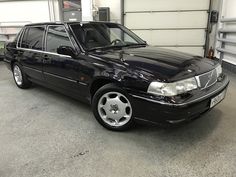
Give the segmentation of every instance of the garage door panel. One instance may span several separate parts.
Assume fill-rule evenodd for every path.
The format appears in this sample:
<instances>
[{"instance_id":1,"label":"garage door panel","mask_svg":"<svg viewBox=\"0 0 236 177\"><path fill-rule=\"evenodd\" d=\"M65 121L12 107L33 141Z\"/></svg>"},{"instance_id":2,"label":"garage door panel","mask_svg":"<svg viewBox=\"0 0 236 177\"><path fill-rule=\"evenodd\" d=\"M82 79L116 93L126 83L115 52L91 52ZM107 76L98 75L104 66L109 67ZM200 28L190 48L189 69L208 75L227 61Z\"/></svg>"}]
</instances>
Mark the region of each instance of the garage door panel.
<instances>
[{"instance_id":1,"label":"garage door panel","mask_svg":"<svg viewBox=\"0 0 236 177\"><path fill-rule=\"evenodd\" d=\"M189 10L187 9L196 10L201 10L205 9L205 10L209 8L209 0L144 0L146 1L140 0L125 0L124 2L126 12L138 11L155 11L174 10Z\"/></svg>"},{"instance_id":2,"label":"garage door panel","mask_svg":"<svg viewBox=\"0 0 236 177\"><path fill-rule=\"evenodd\" d=\"M160 28L206 28L207 24L207 20L208 16L207 12L176 12L170 13L164 12L166 13L134 13L126 14L125 17L125 23L128 28L135 29Z\"/></svg>"},{"instance_id":3,"label":"garage door panel","mask_svg":"<svg viewBox=\"0 0 236 177\"><path fill-rule=\"evenodd\" d=\"M203 56L204 54L204 49L201 47L162 47L160 48L165 48L173 50L182 52L192 54L192 55Z\"/></svg>"},{"instance_id":4,"label":"garage door panel","mask_svg":"<svg viewBox=\"0 0 236 177\"><path fill-rule=\"evenodd\" d=\"M207 28L209 4L210 0L144 0L146 1L138 0L125 0L124 3L125 10L124 21L126 26L131 29L142 38L147 41L148 44L157 46L161 46L170 47L175 50L182 51L199 55L203 55L204 51L203 47L205 44L206 31L204 30Z\"/></svg>"},{"instance_id":5,"label":"garage door panel","mask_svg":"<svg viewBox=\"0 0 236 177\"><path fill-rule=\"evenodd\" d=\"M204 45L205 41L205 39L204 30L137 30L133 30L136 34L140 36L143 40L148 41L148 44L153 45Z\"/></svg>"}]
</instances>

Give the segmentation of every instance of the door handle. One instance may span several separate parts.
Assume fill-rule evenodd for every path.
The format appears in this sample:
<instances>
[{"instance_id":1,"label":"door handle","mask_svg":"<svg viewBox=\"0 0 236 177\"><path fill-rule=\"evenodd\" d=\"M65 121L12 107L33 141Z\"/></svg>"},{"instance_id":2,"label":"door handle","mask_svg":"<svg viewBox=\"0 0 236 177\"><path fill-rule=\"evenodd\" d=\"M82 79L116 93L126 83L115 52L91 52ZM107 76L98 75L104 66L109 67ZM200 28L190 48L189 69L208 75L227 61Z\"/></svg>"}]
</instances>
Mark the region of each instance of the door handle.
<instances>
[{"instance_id":1,"label":"door handle","mask_svg":"<svg viewBox=\"0 0 236 177\"><path fill-rule=\"evenodd\" d=\"M50 58L49 55L45 54L43 58L43 63L46 64L50 62Z\"/></svg>"},{"instance_id":2,"label":"door handle","mask_svg":"<svg viewBox=\"0 0 236 177\"><path fill-rule=\"evenodd\" d=\"M23 51L19 50L18 52L19 54L23 54Z\"/></svg>"},{"instance_id":3,"label":"door handle","mask_svg":"<svg viewBox=\"0 0 236 177\"><path fill-rule=\"evenodd\" d=\"M49 60L51 58L47 55L44 55L44 60Z\"/></svg>"}]
</instances>

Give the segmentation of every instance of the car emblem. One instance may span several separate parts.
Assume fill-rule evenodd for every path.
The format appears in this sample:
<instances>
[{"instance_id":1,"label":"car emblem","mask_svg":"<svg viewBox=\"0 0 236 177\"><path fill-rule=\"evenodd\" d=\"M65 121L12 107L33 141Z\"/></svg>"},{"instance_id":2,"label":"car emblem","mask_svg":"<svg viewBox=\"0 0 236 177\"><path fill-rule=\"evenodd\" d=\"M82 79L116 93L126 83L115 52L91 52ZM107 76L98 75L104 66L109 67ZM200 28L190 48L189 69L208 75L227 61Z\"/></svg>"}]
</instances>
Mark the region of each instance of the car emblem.
<instances>
[{"instance_id":1,"label":"car emblem","mask_svg":"<svg viewBox=\"0 0 236 177\"><path fill-rule=\"evenodd\" d=\"M110 107L110 112L114 112L112 113L117 114L119 110L119 108L117 104L113 104L115 105L111 104Z\"/></svg>"}]
</instances>

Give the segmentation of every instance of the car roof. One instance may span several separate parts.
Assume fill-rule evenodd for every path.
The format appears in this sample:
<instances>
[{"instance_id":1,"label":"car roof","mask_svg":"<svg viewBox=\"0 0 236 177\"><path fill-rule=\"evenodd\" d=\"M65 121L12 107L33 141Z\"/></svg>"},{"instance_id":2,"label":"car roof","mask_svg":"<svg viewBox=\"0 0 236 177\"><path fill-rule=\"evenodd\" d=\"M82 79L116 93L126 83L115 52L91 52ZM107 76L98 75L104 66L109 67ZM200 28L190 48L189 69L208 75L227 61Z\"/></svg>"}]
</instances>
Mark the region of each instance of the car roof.
<instances>
[{"instance_id":1,"label":"car roof","mask_svg":"<svg viewBox=\"0 0 236 177\"><path fill-rule=\"evenodd\" d=\"M32 26L47 25L62 25L69 24L67 25L76 24L89 24L87 23L96 24L102 24L100 23L107 24L117 24L113 22L97 21L84 21L82 22L77 21L73 22L45 22L35 23L31 23L24 26Z\"/></svg>"}]
</instances>

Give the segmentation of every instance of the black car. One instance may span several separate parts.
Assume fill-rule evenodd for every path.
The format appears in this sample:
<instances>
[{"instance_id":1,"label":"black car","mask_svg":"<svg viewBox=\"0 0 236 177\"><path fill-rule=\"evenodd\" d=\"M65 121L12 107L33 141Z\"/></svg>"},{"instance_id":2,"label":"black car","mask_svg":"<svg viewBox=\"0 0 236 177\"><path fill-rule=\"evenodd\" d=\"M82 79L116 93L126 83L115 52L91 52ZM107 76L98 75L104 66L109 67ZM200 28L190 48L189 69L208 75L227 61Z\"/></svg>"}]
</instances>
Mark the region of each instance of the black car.
<instances>
[{"instance_id":1,"label":"black car","mask_svg":"<svg viewBox=\"0 0 236 177\"><path fill-rule=\"evenodd\" d=\"M109 129L114 130L123 130L129 128L135 120L139 120L153 123L170 124L175 124L191 120L214 107L217 104L224 99L229 81L226 75L223 75L221 65L217 62L212 60L175 51L148 46L145 42L132 32L120 24L104 22L73 22L69 23L42 23L26 25L17 36L14 42L8 43L5 50L5 62L10 70L12 70L14 79L16 84L19 88L25 89L30 87L32 82L48 87L85 102L92 105L93 113L100 124Z\"/></svg>"}]
</instances>

